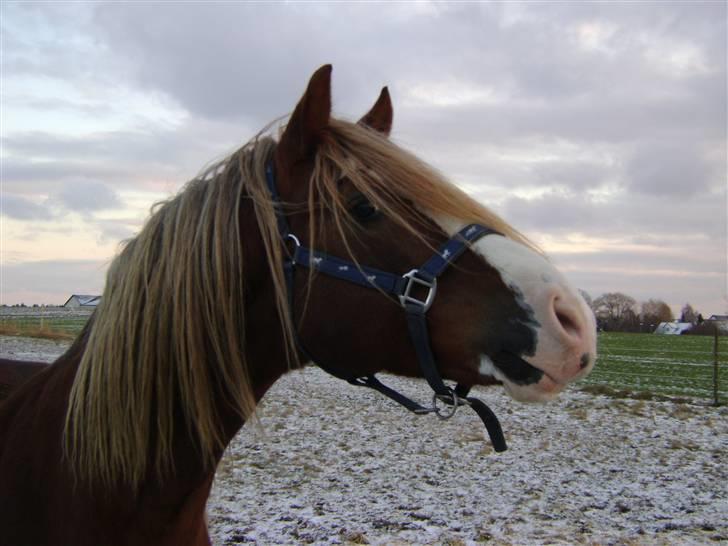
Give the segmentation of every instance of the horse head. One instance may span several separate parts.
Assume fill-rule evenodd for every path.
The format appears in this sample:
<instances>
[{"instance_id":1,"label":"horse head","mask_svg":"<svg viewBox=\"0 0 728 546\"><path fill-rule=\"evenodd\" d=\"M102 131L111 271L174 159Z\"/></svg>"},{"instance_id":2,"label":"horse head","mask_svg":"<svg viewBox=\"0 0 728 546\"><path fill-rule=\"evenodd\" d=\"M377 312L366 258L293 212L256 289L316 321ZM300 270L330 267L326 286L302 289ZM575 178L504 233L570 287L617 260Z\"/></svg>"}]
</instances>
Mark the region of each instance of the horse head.
<instances>
[{"instance_id":1,"label":"horse head","mask_svg":"<svg viewBox=\"0 0 728 546\"><path fill-rule=\"evenodd\" d=\"M510 395L521 401L543 401L552 398L569 383L587 375L596 360L596 332L594 316L579 293L541 252L505 222L447 182L440 175L388 140L394 110L386 87L373 107L357 124L343 122L331 117L331 66L324 66L314 73L279 140L274 159L274 171L283 217L298 246L317 249L318 255L344 257L354 267L403 275L428 261L442 244L470 223L494 230L474 241L437 280L436 293L425 315L431 348L440 376L468 386L502 383ZM382 370L408 376L422 375L401 303L383 290L354 285L339 277L320 273L314 265L303 274L297 274L290 287L295 329L306 358L362 377ZM419 299L434 295L428 286L418 283L412 289Z\"/></svg>"}]
</instances>

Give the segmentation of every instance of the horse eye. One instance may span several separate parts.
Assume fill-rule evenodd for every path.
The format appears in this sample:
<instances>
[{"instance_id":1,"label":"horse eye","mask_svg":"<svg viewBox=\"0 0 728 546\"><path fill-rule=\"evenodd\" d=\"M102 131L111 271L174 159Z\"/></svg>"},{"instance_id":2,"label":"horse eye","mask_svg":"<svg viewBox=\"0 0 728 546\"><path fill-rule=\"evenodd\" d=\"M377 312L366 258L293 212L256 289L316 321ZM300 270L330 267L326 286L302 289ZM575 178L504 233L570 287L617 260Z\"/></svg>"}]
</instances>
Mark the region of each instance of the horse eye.
<instances>
[{"instance_id":1,"label":"horse eye","mask_svg":"<svg viewBox=\"0 0 728 546\"><path fill-rule=\"evenodd\" d=\"M349 208L351 214L359 221L364 222L373 219L378 215L379 211L370 201L363 196L360 195L353 199Z\"/></svg>"}]
</instances>

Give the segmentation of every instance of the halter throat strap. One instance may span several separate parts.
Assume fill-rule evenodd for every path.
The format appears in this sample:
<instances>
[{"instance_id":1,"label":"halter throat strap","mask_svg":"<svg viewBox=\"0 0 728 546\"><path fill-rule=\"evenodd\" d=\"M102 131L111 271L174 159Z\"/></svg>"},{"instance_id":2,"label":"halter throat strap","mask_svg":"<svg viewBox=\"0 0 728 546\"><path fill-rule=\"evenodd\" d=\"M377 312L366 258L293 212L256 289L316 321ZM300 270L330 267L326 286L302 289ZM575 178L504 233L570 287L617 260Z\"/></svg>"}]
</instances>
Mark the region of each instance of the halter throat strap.
<instances>
[{"instance_id":1,"label":"halter throat strap","mask_svg":"<svg viewBox=\"0 0 728 546\"><path fill-rule=\"evenodd\" d=\"M489 228L476 224L466 226L442 245L432 257L420 267L402 275L398 275L361 265L302 246L298 238L291 232L286 218L281 208L281 201L276 184L272 164L266 166L266 182L275 205L278 228L284 244L291 242L293 246L284 262L284 275L286 279L290 316L294 318L294 280L297 267L311 268L319 272L363 287L377 289L398 299L406 314L409 333L415 349L421 372L434 392L432 405L427 407L388 387L373 375L358 376L342 369L323 363L307 350L295 328L294 335L298 348L309 360L328 373L353 385L370 387L417 414L434 413L443 420L452 417L461 405L470 406L482 420L496 452L506 451L507 447L499 421L490 408L478 399L468 396L469 387L458 385L454 388L447 386L440 376L435 358L431 348L426 313L434 301L437 291L437 278L478 239L484 236L499 233ZM421 299L417 298L413 290L417 287L424 288L428 293ZM438 402L450 407L441 406Z\"/></svg>"}]
</instances>

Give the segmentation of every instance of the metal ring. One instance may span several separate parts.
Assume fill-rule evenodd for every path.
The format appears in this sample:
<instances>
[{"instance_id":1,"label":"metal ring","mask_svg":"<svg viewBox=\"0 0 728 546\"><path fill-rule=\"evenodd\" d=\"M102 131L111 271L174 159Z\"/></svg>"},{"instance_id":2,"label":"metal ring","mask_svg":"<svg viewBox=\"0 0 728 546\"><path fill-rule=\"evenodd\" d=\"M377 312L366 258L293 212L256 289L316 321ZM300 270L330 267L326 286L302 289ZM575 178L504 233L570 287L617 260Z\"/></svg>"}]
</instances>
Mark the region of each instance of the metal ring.
<instances>
[{"instance_id":1,"label":"metal ring","mask_svg":"<svg viewBox=\"0 0 728 546\"><path fill-rule=\"evenodd\" d=\"M435 393L433 396L433 412L442 420L447 420L454 416L457 410L460 405L460 401L456 393L452 390L450 390L451 401L447 402L450 407L449 411L443 412L443 409L438 406L438 400L442 400L443 395Z\"/></svg>"},{"instance_id":2,"label":"metal ring","mask_svg":"<svg viewBox=\"0 0 728 546\"><path fill-rule=\"evenodd\" d=\"M300 247L301 249L301 244L299 240L296 236L291 233L289 233L284 236L284 242L289 240L293 241L293 247L289 247L289 245L284 244L284 251L287 253L289 262L292 264L296 264L296 256Z\"/></svg>"}]
</instances>

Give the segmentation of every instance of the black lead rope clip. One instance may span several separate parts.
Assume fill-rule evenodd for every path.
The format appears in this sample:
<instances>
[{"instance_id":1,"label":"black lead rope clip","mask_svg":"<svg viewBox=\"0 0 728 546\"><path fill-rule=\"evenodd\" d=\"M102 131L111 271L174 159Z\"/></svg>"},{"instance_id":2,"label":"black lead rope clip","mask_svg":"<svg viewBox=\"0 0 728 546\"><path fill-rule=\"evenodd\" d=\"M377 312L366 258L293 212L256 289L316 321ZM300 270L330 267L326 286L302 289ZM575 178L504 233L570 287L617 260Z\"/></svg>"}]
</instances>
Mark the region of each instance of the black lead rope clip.
<instances>
[{"instance_id":1,"label":"black lead rope clip","mask_svg":"<svg viewBox=\"0 0 728 546\"><path fill-rule=\"evenodd\" d=\"M422 405L385 385L373 375L346 380L352 385L367 387L377 391L398 403L416 415L426 415L434 413L439 419L446 420L454 416L460 406L468 406L474 410L484 424L495 452L503 452L507 450L507 444L499 420L493 411L483 402L478 398L466 396L470 389L462 385L457 385L455 389L447 388L450 394L434 394L432 406L428 407ZM452 410L446 411L436 405L438 401L444 402L447 406L452 406ZM328 368L317 364L326 371L338 377L337 373L332 373Z\"/></svg>"}]
</instances>

